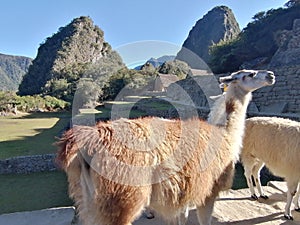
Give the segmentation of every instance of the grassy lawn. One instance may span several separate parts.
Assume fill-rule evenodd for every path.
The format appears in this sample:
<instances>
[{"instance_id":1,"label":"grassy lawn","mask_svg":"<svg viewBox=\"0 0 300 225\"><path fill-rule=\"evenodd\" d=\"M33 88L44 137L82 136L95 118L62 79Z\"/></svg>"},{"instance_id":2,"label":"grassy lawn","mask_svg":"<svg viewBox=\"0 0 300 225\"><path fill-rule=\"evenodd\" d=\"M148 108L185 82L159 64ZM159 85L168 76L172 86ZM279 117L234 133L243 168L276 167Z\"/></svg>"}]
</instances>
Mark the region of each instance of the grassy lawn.
<instances>
[{"instance_id":1,"label":"grassy lawn","mask_svg":"<svg viewBox=\"0 0 300 225\"><path fill-rule=\"evenodd\" d=\"M56 137L59 137L62 132L68 125L71 119L71 113L67 113L40 113L26 114L25 116L15 117L0 117L0 159L4 159L17 156L54 153L56 152L56 147L52 144L57 141ZM103 107L95 109L83 109L79 115L74 118L82 119L84 125L85 119L86 119L93 124L98 120L106 120L111 118L111 110ZM137 110L131 110L129 114L130 118L145 116L145 113Z\"/></svg>"},{"instance_id":2,"label":"grassy lawn","mask_svg":"<svg viewBox=\"0 0 300 225\"><path fill-rule=\"evenodd\" d=\"M0 118L0 159L3 159L16 156L42 154L55 152L56 148L52 143L56 141L55 137L59 135L68 124L70 120L71 113L34 113L16 117L10 117ZM0 175L0 214L5 213L41 209L51 207L73 205L67 194L67 183L65 174L61 172L46 172L44 173L39 173L16 175L17 174L7 175Z\"/></svg>"},{"instance_id":3,"label":"grassy lawn","mask_svg":"<svg viewBox=\"0 0 300 225\"><path fill-rule=\"evenodd\" d=\"M65 174L62 172L44 172L40 173L35 173L23 175L0 175L0 214L13 212L37 210L46 208L68 206L73 205L73 202L69 199L67 191L67 182ZM241 167L238 167L236 173L233 186L233 189L247 188L246 183L243 172Z\"/></svg>"},{"instance_id":4,"label":"grassy lawn","mask_svg":"<svg viewBox=\"0 0 300 225\"><path fill-rule=\"evenodd\" d=\"M70 113L35 113L20 117L16 117L0 118L0 159L3 159L11 157L27 155L54 153L56 151L56 147L52 144L56 141L56 138L68 124L70 120Z\"/></svg>"},{"instance_id":5,"label":"grassy lawn","mask_svg":"<svg viewBox=\"0 0 300 225\"><path fill-rule=\"evenodd\" d=\"M68 198L67 189L67 183L65 174L61 172L45 172L41 173L35 173L23 175L0 175L0 214L7 213L22 211L28 211L41 209L53 207L69 206L73 204L71 200Z\"/></svg>"}]
</instances>

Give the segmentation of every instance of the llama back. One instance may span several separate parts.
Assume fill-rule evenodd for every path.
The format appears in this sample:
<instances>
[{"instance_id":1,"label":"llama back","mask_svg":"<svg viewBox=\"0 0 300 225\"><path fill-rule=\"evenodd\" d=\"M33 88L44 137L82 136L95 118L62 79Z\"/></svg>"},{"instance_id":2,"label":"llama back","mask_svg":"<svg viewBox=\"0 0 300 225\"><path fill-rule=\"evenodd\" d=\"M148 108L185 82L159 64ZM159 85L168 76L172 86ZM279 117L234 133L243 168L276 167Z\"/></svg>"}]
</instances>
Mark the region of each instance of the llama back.
<instances>
[{"instance_id":1,"label":"llama back","mask_svg":"<svg viewBox=\"0 0 300 225\"><path fill-rule=\"evenodd\" d=\"M126 159L126 154L139 153L140 150L144 153L156 144L153 142L158 140L150 140L159 137L159 133L155 133L156 137L154 138L151 136L153 132L152 131L149 122L148 126L142 126L138 120L133 120L121 119L116 121L102 122L97 123L95 126L75 126L71 129L65 132L60 140L56 143L59 148L57 155L57 161L62 168L66 168L72 161L80 151L88 160L88 157L93 157L95 153L104 152L108 152L113 156L118 157L123 160ZM120 157L124 155L124 159ZM136 163L140 162L138 159ZM132 135L127 135L129 133Z\"/></svg>"},{"instance_id":2,"label":"llama back","mask_svg":"<svg viewBox=\"0 0 300 225\"><path fill-rule=\"evenodd\" d=\"M56 161L63 169L67 171L68 167L80 164L79 159L83 158L83 162L103 176L110 180L125 184L139 185L152 183L152 176L157 165L172 155L179 144L182 134L182 123L178 120L166 120L153 117L132 120L126 119L121 119L114 121L104 122L100 122L93 126L75 126L71 129L65 132L57 144L59 148L57 155ZM184 129L191 129L190 125ZM127 177L121 174L129 174ZM122 180L115 180L118 178Z\"/></svg>"}]
</instances>

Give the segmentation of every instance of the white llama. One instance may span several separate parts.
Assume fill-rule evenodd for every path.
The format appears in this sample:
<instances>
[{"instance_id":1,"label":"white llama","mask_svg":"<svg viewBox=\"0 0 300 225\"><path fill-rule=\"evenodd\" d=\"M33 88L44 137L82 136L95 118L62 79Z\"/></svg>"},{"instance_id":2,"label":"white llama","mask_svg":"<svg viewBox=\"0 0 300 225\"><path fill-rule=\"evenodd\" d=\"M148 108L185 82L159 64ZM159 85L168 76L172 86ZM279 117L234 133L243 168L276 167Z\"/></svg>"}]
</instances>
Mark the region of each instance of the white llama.
<instances>
[{"instance_id":1,"label":"white llama","mask_svg":"<svg viewBox=\"0 0 300 225\"><path fill-rule=\"evenodd\" d=\"M252 181L252 175L259 193L262 198L267 198L262 189L260 179L260 171L265 164L272 173L278 176L284 177L287 182L288 191L287 194L287 201L284 215L286 219L292 220L291 207L292 200L297 191L300 180L300 123L292 120L274 117L255 117L246 120L245 137L243 143L243 148L241 153L241 157L245 170L245 174L252 198L257 199ZM300 211L299 204L299 190L297 196L294 198L296 211Z\"/></svg>"}]
</instances>

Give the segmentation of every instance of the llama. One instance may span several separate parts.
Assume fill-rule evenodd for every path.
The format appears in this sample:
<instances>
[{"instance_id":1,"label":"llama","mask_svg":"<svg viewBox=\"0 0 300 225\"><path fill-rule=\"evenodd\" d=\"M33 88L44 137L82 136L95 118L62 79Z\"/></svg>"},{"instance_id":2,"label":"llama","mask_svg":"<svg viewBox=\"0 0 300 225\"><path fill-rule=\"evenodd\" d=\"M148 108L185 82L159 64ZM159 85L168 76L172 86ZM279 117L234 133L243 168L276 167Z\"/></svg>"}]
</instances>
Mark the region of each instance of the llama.
<instances>
[{"instance_id":1,"label":"llama","mask_svg":"<svg viewBox=\"0 0 300 225\"><path fill-rule=\"evenodd\" d=\"M68 175L69 193L78 207L79 216L85 225L130 225L141 213L144 208L148 206L153 209L165 219L175 219L180 215L181 211L189 205L196 205L199 223L203 225L211 225L211 217L215 200L220 190L231 188L233 173L233 164L238 158L242 141L246 109L251 97L251 92L259 88L273 84L275 80L274 72L266 71L242 70L220 79L221 83L229 84L226 96L225 112L227 121L225 126L215 126L197 118L167 120L154 117L148 117L136 119L121 119L113 121L101 122L92 127L86 126L75 126L66 132L58 143L60 148L57 157L58 162Z\"/></svg>"},{"instance_id":2,"label":"llama","mask_svg":"<svg viewBox=\"0 0 300 225\"><path fill-rule=\"evenodd\" d=\"M293 218L291 214L291 203L293 198L297 191L299 185L300 179L300 123L292 120L274 117L255 117L246 120L245 136L241 153L241 159L245 169L245 174L252 198L258 199L253 186L252 177L253 176L256 186L261 197L266 199L267 198L262 189L260 181L260 171L264 165L273 173L286 179L288 188L287 199L284 216L287 219L292 220ZM295 207L296 211L300 211L299 204L299 191L295 199Z\"/></svg>"}]
</instances>

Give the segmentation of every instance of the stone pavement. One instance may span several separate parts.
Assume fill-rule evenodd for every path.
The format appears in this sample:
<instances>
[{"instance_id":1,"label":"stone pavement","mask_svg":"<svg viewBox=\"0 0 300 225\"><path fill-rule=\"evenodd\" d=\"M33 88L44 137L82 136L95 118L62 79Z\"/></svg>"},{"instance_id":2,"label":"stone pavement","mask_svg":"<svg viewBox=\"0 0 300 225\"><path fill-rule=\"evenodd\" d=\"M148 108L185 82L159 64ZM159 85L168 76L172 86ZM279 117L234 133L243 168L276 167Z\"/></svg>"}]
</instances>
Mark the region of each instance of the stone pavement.
<instances>
[{"instance_id":1,"label":"stone pavement","mask_svg":"<svg viewBox=\"0 0 300 225\"><path fill-rule=\"evenodd\" d=\"M0 225L70 225L74 217L74 211L75 213L74 207L62 207L58 208L54 208L34 211L28 212L20 212L0 215Z\"/></svg>"},{"instance_id":2,"label":"stone pavement","mask_svg":"<svg viewBox=\"0 0 300 225\"><path fill-rule=\"evenodd\" d=\"M216 203L213 215L213 225L225 225L229 224L248 225L258 224L265 225L293 225L300 224L300 213L293 210L294 221L288 221L283 218L283 214L286 200L286 187L284 182L271 182L268 187L264 187L265 193L269 196L268 200L259 199L259 201L255 201L250 198L249 189L232 190L222 193ZM0 215L0 225L76 225L80 225L80 223L72 223L75 212L73 207L60 208L48 209L30 212L24 212ZM164 225L168 223L162 221L159 217L149 220L142 216L141 218L135 221L133 225ZM198 225L195 209L190 211L189 220L187 225Z\"/></svg>"}]
</instances>

